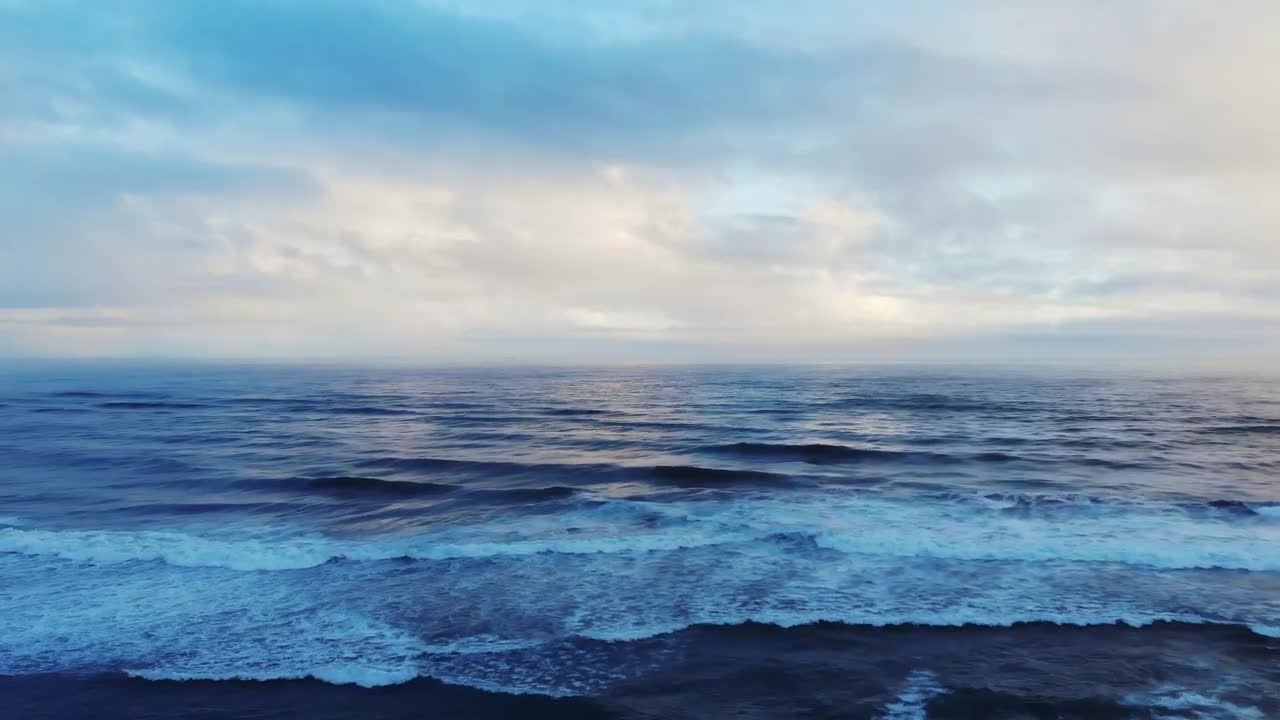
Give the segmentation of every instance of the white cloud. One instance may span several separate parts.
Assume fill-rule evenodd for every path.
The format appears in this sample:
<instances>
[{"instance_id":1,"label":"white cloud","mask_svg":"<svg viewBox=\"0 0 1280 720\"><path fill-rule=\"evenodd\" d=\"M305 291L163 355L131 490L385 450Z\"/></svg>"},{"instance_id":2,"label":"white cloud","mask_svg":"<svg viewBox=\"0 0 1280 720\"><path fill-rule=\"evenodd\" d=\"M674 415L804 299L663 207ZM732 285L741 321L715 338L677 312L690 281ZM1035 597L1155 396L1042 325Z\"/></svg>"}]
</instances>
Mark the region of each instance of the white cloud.
<instances>
[{"instance_id":1,"label":"white cloud","mask_svg":"<svg viewBox=\"0 0 1280 720\"><path fill-rule=\"evenodd\" d=\"M0 203L12 232L0 248L0 347L38 353L504 357L719 359L855 359L866 353L936 358L983 342L997 356L1004 338L1061 333L1079 354L1133 353L1117 336L1177 338L1182 346L1213 345L1215 323L1273 353L1272 329L1280 318L1280 94L1268 77L1280 54L1269 33L1280 13L1270 2L978 3L962 9L921 2L854 6L815 0L797 5L708 3L674 16L665 2L607 5L503 3L476 10L438 1L432 11L390 5L334 52L363 61L336 69L317 56L256 68L270 46L213 29L184 45L185 26L143 4L122 4L130 23L97 19L100 37L77 43L35 24L5 52L21 101L0 112ZM325 21L352 21L353 6L325 2L301 28L336 33ZM462 75L437 87L428 75L442 63ZM426 40L457 36L456 58ZM283 6L271 6L263 23L285 22ZM33 3L19 19L30 24L43 10Z\"/></svg>"}]
</instances>

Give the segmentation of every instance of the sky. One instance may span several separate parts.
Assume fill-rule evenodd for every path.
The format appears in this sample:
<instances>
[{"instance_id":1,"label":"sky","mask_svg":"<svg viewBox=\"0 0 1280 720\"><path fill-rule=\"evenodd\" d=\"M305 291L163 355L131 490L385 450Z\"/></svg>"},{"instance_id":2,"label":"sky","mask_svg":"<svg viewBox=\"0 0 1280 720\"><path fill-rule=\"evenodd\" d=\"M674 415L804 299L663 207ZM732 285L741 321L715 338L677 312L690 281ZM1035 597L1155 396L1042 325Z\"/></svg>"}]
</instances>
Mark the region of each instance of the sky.
<instances>
[{"instance_id":1,"label":"sky","mask_svg":"<svg viewBox=\"0 0 1280 720\"><path fill-rule=\"evenodd\" d=\"M1003 1L665 0L136 1L0 0L0 356L663 362L1045 361L1280 362L1280 11L1272 0Z\"/></svg>"}]
</instances>

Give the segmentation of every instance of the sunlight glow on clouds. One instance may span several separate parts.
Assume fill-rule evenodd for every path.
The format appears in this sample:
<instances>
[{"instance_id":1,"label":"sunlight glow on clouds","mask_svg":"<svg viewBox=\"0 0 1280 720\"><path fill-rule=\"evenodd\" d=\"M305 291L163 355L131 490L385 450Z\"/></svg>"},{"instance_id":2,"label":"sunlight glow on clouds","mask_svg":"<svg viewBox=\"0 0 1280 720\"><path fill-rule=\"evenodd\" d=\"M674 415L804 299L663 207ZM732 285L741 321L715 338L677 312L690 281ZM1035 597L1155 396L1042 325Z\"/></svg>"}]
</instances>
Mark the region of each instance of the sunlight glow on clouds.
<instances>
[{"instance_id":1,"label":"sunlight glow on clouds","mask_svg":"<svg viewBox=\"0 0 1280 720\"><path fill-rule=\"evenodd\" d=\"M1268 76L1280 63L1280 7L1268 2L938 3L417 2L0 2L0 354L571 360L826 360L1174 355L1275 356L1280 339L1280 92Z\"/></svg>"}]
</instances>

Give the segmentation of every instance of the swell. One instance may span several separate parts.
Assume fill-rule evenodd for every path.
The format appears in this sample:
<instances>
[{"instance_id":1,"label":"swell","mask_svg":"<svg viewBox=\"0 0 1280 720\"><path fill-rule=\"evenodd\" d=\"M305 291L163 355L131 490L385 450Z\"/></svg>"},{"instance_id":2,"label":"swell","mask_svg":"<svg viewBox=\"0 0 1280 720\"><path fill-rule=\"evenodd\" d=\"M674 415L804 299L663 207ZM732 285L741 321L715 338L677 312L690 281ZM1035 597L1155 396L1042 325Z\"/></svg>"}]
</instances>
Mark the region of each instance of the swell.
<instances>
[{"instance_id":1,"label":"swell","mask_svg":"<svg viewBox=\"0 0 1280 720\"><path fill-rule=\"evenodd\" d=\"M1250 517L1259 517L1267 514L1266 505L1260 505L1258 510L1247 503L1237 500L1213 500L1203 504L1190 506L1190 510L1194 511L1204 508L1229 514Z\"/></svg>"},{"instance_id":2,"label":"swell","mask_svg":"<svg viewBox=\"0 0 1280 720\"><path fill-rule=\"evenodd\" d=\"M849 446L828 443L789 444L785 443L737 442L735 443L701 446L696 450L707 454L731 456L751 460L798 461L816 465L833 464L882 463L924 464L934 465L976 463L1046 463L1057 462L1112 469L1136 469L1146 467L1144 463L1092 457L1028 457L1005 452L991 451L972 454L955 454Z\"/></svg>"},{"instance_id":3,"label":"swell","mask_svg":"<svg viewBox=\"0 0 1280 720\"><path fill-rule=\"evenodd\" d=\"M990 401L958 396L939 394L893 394L891 395L868 395L840 398L827 402L828 407L844 409L884 409L914 411L941 411L961 413L965 412L991 414L1024 414L1044 411L1048 408L1040 401Z\"/></svg>"},{"instance_id":4,"label":"swell","mask_svg":"<svg viewBox=\"0 0 1280 720\"><path fill-rule=\"evenodd\" d=\"M724 469L685 465L659 465L640 470L641 474L650 475L656 482L682 487L714 487L743 484L754 484L775 486L789 483L792 479L784 474L752 470Z\"/></svg>"},{"instance_id":5,"label":"swell","mask_svg":"<svg viewBox=\"0 0 1280 720\"><path fill-rule=\"evenodd\" d=\"M364 404L344 404L331 400L287 399L283 398L234 398L217 401L219 405L242 406L256 406L268 408L274 411L290 413L311 413L341 415L396 416L411 416L420 414L415 411L388 405Z\"/></svg>"},{"instance_id":6,"label":"swell","mask_svg":"<svg viewBox=\"0 0 1280 720\"><path fill-rule=\"evenodd\" d=\"M455 485L421 482L388 480L361 476L336 476L315 478L305 481L305 487L310 490L346 495L366 495L408 497L435 496L452 492L458 489Z\"/></svg>"},{"instance_id":7,"label":"swell","mask_svg":"<svg viewBox=\"0 0 1280 720\"><path fill-rule=\"evenodd\" d=\"M462 501L474 501L502 504L521 504L572 498L578 493L576 489L560 485L508 488L467 487L455 484L407 480L397 480L363 476L341 475L273 481L254 481L243 483L248 490L294 490L309 494L330 495L345 499L364 499L381 502L391 499L430 498L452 498Z\"/></svg>"},{"instance_id":8,"label":"swell","mask_svg":"<svg viewBox=\"0 0 1280 720\"><path fill-rule=\"evenodd\" d=\"M410 471L422 471L426 472L443 471L499 472L505 471L516 472L525 472L540 466L531 464L503 461L488 461L427 457L380 457L362 461L358 464L363 467L374 467ZM546 465L541 467L553 468L564 467L563 465Z\"/></svg>"},{"instance_id":9,"label":"swell","mask_svg":"<svg viewBox=\"0 0 1280 720\"><path fill-rule=\"evenodd\" d=\"M573 488L562 486L548 486L546 487L502 489L478 489L468 492L469 497L476 497L486 500L494 500L505 503L532 503L573 498L579 492Z\"/></svg>"},{"instance_id":10,"label":"swell","mask_svg":"<svg viewBox=\"0 0 1280 720\"><path fill-rule=\"evenodd\" d=\"M817 443L796 444L751 442L738 442L729 444L709 445L698 448L701 452L758 459L796 460L814 464L871 461L908 461L931 462L946 461L950 456L937 453L889 450L873 448L856 448L839 444Z\"/></svg>"},{"instance_id":11,"label":"swell","mask_svg":"<svg viewBox=\"0 0 1280 720\"><path fill-rule=\"evenodd\" d=\"M111 392L101 391L70 390L47 393L47 397L82 399L121 398L144 399L158 400L170 397L167 393L142 391L121 391Z\"/></svg>"},{"instance_id":12,"label":"swell","mask_svg":"<svg viewBox=\"0 0 1280 720\"><path fill-rule=\"evenodd\" d=\"M373 458L360 463L361 467L386 469L430 476L456 476L494 480L515 480L527 478L572 478L584 483L626 481L646 481L661 485L695 488L705 487L710 488L737 485L765 485L782 486L794 483L797 479L782 473L745 469L707 467L692 465L623 465L603 463L530 463L510 461L467 460L429 457L413 458Z\"/></svg>"},{"instance_id":13,"label":"swell","mask_svg":"<svg viewBox=\"0 0 1280 720\"><path fill-rule=\"evenodd\" d=\"M332 406L311 409L326 414L365 416L415 416L419 414L415 411L391 407L375 406Z\"/></svg>"},{"instance_id":14,"label":"swell","mask_svg":"<svg viewBox=\"0 0 1280 720\"><path fill-rule=\"evenodd\" d=\"M143 504L133 504L128 507L128 514L152 515L163 517L217 514L223 513L228 515L275 514L286 512L297 512L304 509L304 505L276 502L261 503L247 502L176 502L164 503L156 502Z\"/></svg>"},{"instance_id":15,"label":"swell","mask_svg":"<svg viewBox=\"0 0 1280 720\"><path fill-rule=\"evenodd\" d=\"M612 414L608 411L596 408L562 407L557 408L550 408L543 411L550 416L576 417L585 417L604 416Z\"/></svg>"},{"instance_id":16,"label":"swell","mask_svg":"<svg viewBox=\"0 0 1280 720\"><path fill-rule=\"evenodd\" d=\"M993 492L977 495L953 491L921 492L921 497L932 500L967 505L977 504L997 508L1005 512L1038 513L1061 512L1092 509L1115 512L1140 510L1143 506L1138 500L1077 493L1055 494L1044 494L1005 492ZM1193 500L1172 505L1194 516L1246 519L1280 517L1280 507L1276 503L1230 499Z\"/></svg>"},{"instance_id":17,"label":"swell","mask_svg":"<svg viewBox=\"0 0 1280 720\"><path fill-rule=\"evenodd\" d=\"M1261 434L1268 435L1275 434L1280 435L1280 423L1274 424L1263 424L1229 425L1205 428L1196 431L1203 434Z\"/></svg>"},{"instance_id":18,"label":"swell","mask_svg":"<svg viewBox=\"0 0 1280 720\"><path fill-rule=\"evenodd\" d=\"M100 403L96 406L105 409L195 409L209 407L203 403L184 402L140 401L112 401Z\"/></svg>"}]
</instances>

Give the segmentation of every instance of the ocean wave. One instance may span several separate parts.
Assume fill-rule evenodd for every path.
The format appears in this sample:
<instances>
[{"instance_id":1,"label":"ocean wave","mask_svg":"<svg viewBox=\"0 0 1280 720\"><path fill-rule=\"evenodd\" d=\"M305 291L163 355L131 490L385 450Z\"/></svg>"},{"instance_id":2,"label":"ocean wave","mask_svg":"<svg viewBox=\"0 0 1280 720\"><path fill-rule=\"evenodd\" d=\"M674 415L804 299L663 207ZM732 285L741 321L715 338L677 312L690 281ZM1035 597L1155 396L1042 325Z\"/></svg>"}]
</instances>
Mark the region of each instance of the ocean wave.
<instances>
[{"instance_id":1,"label":"ocean wave","mask_svg":"<svg viewBox=\"0 0 1280 720\"><path fill-rule=\"evenodd\" d=\"M1173 570L1194 569L1241 570L1263 572L1280 571L1280 553L1275 552L1273 541L1238 538L1230 544L1218 543L1215 547L1168 546L1155 538L1148 540L1120 535L1094 536L1083 533L1059 533L1018 537L1008 532L996 542L982 542L979 532L967 537L954 538L903 531L870 535L826 532L813 534L812 539L818 546L850 554L973 561L1109 563Z\"/></svg>"},{"instance_id":2,"label":"ocean wave","mask_svg":"<svg viewBox=\"0 0 1280 720\"><path fill-rule=\"evenodd\" d=\"M221 398L217 401L221 404L240 405L294 405L312 402L319 404L319 402L296 398L276 397L263 397L251 396L249 397L235 397Z\"/></svg>"},{"instance_id":3,"label":"ocean wave","mask_svg":"<svg viewBox=\"0 0 1280 720\"><path fill-rule=\"evenodd\" d=\"M1093 467L1120 470L1142 469L1150 467L1150 464L1145 462L1116 460L1093 457L1085 457L1081 458L1069 458L1068 462L1088 467Z\"/></svg>"},{"instance_id":4,"label":"ocean wave","mask_svg":"<svg viewBox=\"0 0 1280 720\"><path fill-rule=\"evenodd\" d=\"M335 538L311 535L221 538L163 531L0 529L0 551L92 562L161 561L172 565L224 567L239 570L295 570L334 561L435 560L539 554L632 554L749 543L763 548L801 538L815 548L853 556L1031 563L1102 563L1165 569L1214 569L1280 572L1280 526L1270 521L1280 514L1276 506L1260 507L1257 516L1206 506L1201 513L1172 506L1162 509L1110 504L1095 498L988 495L922 503L887 499L863 493L818 493L810 500L796 492L778 496L666 503L619 500L601 501L563 511L547 526L537 518L505 517L489 525L469 525L466 536L440 531L399 538ZM429 495L450 492L448 488L361 478L321 478L321 487L358 492ZM539 502L574 497L577 489L560 485L525 488L466 489L466 496L515 503ZM674 467L672 483L741 482L739 475L704 474L704 470Z\"/></svg>"},{"instance_id":5,"label":"ocean wave","mask_svg":"<svg viewBox=\"0 0 1280 720\"><path fill-rule=\"evenodd\" d=\"M740 484L782 485L791 482L791 478L784 474L762 471L713 468L687 465L659 465L648 468L637 468L632 470L650 476L659 482L684 487L717 487Z\"/></svg>"},{"instance_id":6,"label":"ocean wave","mask_svg":"<svg viewBox=\"0 0 1280 720\"><path fill-rule=\"evenodd\" d=\"M314 409L326 414L372 416L414 416L420 414L412 410L382 406L328 406Z\"/></svg>"},{"instance_id":7,"label":"ocean wave","mask_svg":"<svg viewBox=\"0 0 1280 720\"><path fill-rule=\"evenodd\" d=\"M1205 434L1280 434L1280 423L1272 424L1229 425L1204 428L1197 432Z\"/></svg>"},{"instance_id":8,"label":"ocean wave","mask_svg":"<svg viewBox=\"0 0 1280 720\"><path fill-rule=\"evenodd\" d=\"M1262 517L1268 520L1280 523L1280 504L1274 505L1265 505L1255 504L1250 506L1253 513Z\"/></svg>"},{"instance_id":9,"label":"ocean wave","mask_svg":"<svg viewBox=\"0 0 1280 720\"><path fill-rule=\"evenodd\" d=\"M304 486L309 490L329 492L345 495L372 495L383 496L387 495L407 497L430 496L445 494L458 490L458 486L445 484L408 481L389 480L359 476L336 476L313 478L306 481Z\"/></svg>"},{"instance_id":10,"label":"ocean wave","mask_svg":"<svg viewBox=\"0 0 1280 720\"><path fill-rule=\"evenodd\" d=\"M147 401L112 401L108 402L98 403L97 407L105 409L196 409L209 407L203 403L185 402Z\"/></svg>"},{"instance_id":11,"label":"ocean wave","mask_svg":"<svg viewBox=\"0 0 1280 720\"><path fill-rule=\"evenodd\" d=\"M998 463L1024 461L1025 459L1019 456L1008 453L992 451L980 453L972 456L972 459L979 462L987 462Z\"/></svg>"},{"instance_id":12,"label":"ocean wave","mask_svg":"<svg viewBox=\"0 0 1280 720\"><path fill-rule=\"evenodd\" d=\"M560 408L549 408L543 411L547 414L555 416L577 417L602 416L612 414L608 411L603 409L593 408L558 407Z\"/></svg>"},{"instance_id":13,"label":"ocean wave","mask_svg":"<svg viewBox=\"0 0 1280 720\"><path fill-rule=\"evenodd\" d=\"M530 503L565 499L573 497L579 493L576 489L564 486L549 486L545 487L490 489L476 489L468 492L468 496L513 503Z\"/></svg>"},{"instance_id":14,"label":"ocean wave","mask_svg":"<svg viewBox=\"0 0 1280 720\"><path fill-rule=\"evenodd\" d=\"M378 685L424 676L485 689L550 694L587 694L638 667L631 660L710 635L710 647L742 646L770 633L786 633L785 644L815 645L830 626L886 630L866 637L872 643L935 628L1009 628L1014 639L1026 624L1078 627L1121 625L1139 627L1174 621L1247 637L1275 626L1280 608L1249 593L1265 592L1270 580L1220 575L1209 592L1184 594L1189 586L1174 573L1145 573L1118 567L1005 566L845 556L807 546L805 537L772 537L729 547L706 545L655 559L633 556L634 538L623 537L608 555L536 553L531 558L476 555L477 562L456 559L430 566L333 562L306 573L262 574L135 564L123 567L53 566L43 561L0 556L20 602L0 619L0 634L12 641L0 649L0 672L129 667L144 677L177 679L278 678L315 677L328 682ZM694 539L676 522L678 533L660 538L666 541ZM601 538L591 538L581 549L599 551ZM617 504L608 507L623 524L628 519ZM104 539L81 537L101 548ZM384 542L380 554L397 548ZM546 549L526 544L520 551Z\"/></svg>"},{"instance_id":15,"label":"ocean wave","mask_svg":"<svg viewBox=\"0 0 1280 720\"><path fill-rule=\"evenodd\" d=\"M942 454L910 451L902 451L874 448L857 448L840 444L820 443L789 444L784 443L739 442L735 443L704 446L698 449L705 453L732 455L747 458L759 458L802 461L814 464L876 460L889 461L917 461L926 462L947 460L948 456Z\"/></svg>"},{"instance_id":16,"label":"ocean wave","mask_svg":"<svg viewBox=\"0 0 1280 720\"><path fill-rule=\"evenodd\" d=\"M149 391L110 391L66 390L68 391L58 391L44 394L48 397L72 398L77 399L116 398L155 399L162 399L170 397L169 393Z\"/></svg>"},{"instance_id":17,"label":"ocean wave","mask_svg":"<svg viewBox=\"0 0 1280 720\"><path fill-rule=\"evenodd\" d=\"M130 677L153 681L185 682L196 681L245 681L266 682L284 680L312 679L335 685L356 685L369 688L403 684L422 677L430 677L415 666L409 665L398 667L372 667L358 663L346 663L317 666L286 673L271 671L240 670L234 668L212 671L199 671L156 669L126 669L124 673Z\"/></svg>"},{"instance_id":18,"label":"ocean wave","mask_svg":"<svg viewBox=\"0 0 1280 720\"><path fill-rule=\"evenodd\" d=\"M1167 683L1157 686L1144 692L1131 694L1124 698L1124 705L1174 712L1169 716L1162 712L1154 717L1162 719L1191 718L1198 720L1265 720L1266 716L1257 707L1237 704L1216 695L1212 696Z\"/></svg>"},{"instance_id":19,"label":"ocean wave","mask_svg":"<svg viewBox=\"0 0 1280 720\"><path fill-rule=\"evenodd\" d=\"M1120 627L1136 630L1181 628L1192 631L1212 631L1266 638L1280 638L1280 629L1256 623L1201 616L1193 613L1139 612L1111 613L1099 608L1094 614L1062 612L984 612L948 610L907 613L838 613L819 611L759 611L724 620L688 623L677 622L600 632L584 632L579 635L582 639L612 643L642 642L700 629L732 636L736 634L756 634L763 630L782 633L829 628L884 631L923 630L948 631L962 629L1018 630L1036 628L1081 629Z\"/></svg>"},{"instance_id":20,"label":"ocean wave","mask_svg":"<svg viewBox=\"0 0 1280 720\"><path fill-rule=\"evenodd\" d=\"M338 415L397 416L408 416L419 415L417 411L388 404L345 404L342 398L311 399L307 398L238 397L216 399L218 405L228 406L263 407L282 412L293 413L317 413ZM372 403L386 402L399 403L400 398L374 398L345 398L350 401Z\"/></svg>"},{"instance_id":21,"label":"ocean wave","mask_svg":"<svg viewBox=\"0 0 1280 720\"><path fill-rule=\"evenodd\" d=\"M1084 512L1091 513L1150 513L1155 508L1138 498L1065 493L1048 494L993 492L979 495L954 491L944 492L920 492L921 497L964 505L980 505L1012 513L1039 514ZM1264 503L1230 499L1178 502L1166 509L1176 508L1197 517L1232 519L1265 519L1271 514L1280 520L1280 508Z\"/></svg>"},{"instance_id":22,"label":"ocean wave","mask_svg":"<svg viewBox=\"0 0 1280 720\"><path fill-rule=\"evenodd\" d=\"M32 556L49 556L71 561L110 565L136 561L158 561L181 567L219 567L242 571L265 570L290 570L314 567L337 557L330 543L316 540L271 541L263 539L220 540L200 537L177 532L141 531L48 530L10 527L0 529L0 552Z\"/></svg>"},{"instance_id":23,"label":"ocean wave","mask_svg":"<svg viewBox=\"0 0 1280 720\"><path fill-rule=\"evenodd\" d=\"M334 476L313 478L298 482L289 481L267 484L273 487L302 487L309 491L328 493L346 497L367 497L375 499L390 497L432 497L457 494L473 499L498 502L523 503L570 498L579 493L576 489L560 485L508 488L465 487L460 485L419 481L383 479L363 476Z\"/></svg>"},{"instance_id":24,"label":"ocean wave","mask_svg":"<svg viewBox=\"0 0 1280 720\"><path fill-rule=\"evenodd\" d=\"M1202 505L1212 510L1242 516L1258 516L1261 514L1249 504L1245 502L1237 500L1212 500Z\"/></svg>"},{"instance_id":25,"label":"ocean wave","mask_svg":"<svg viewBox=\"0 0 1280 720\"><path fill-rule=\"evenodd\" d=\"M488 472L527 472L541 466L516 462L427 457L382 457L364 460L359 464L364 467L378 467L410 471L465 471ZM560 465L545 465L547 469L564 467Z\"/></svg>"},{"instance_id":26,"label":"ocean wave","mask_svg":"<svg viewBox=\"0 0 1280 720\"><path fill-rule=\"evenodd\" d=\"M922 464L937 465L975 463L1003 464L1010 463L1061 463L1120 470L1147 468L1146 463L1085 456L1024 456L1002 451L990 451L973 454L932 452L871 447L858 447L829 443L784 443L736 442L736 443L702 446L697 450L708 454L726 455L755 460L797 461L815 465L827 465L873 463Z\"/></svg>"},{"instance_id":27,"label":"ocean wave","mask_svg":"<svg viewBox=\"0 0 1280 720\"><path fill-rule=\"evenodd\" d=\"M952 395L921 393L919 394L866 395L841 398L827 402L829 407L845 409L888 409L912 411L935 411L1007 414L1021 414L1046 411L1047 407L1042 401L991 401Z\"/></svg>"},{"instance_id":28,"label":"ocean wave","mask_svg":"<svg viewBox=\"0 0 1280 720\"><path fill-rule=\"evenodd\" d=\"M295 512L303 510L307 507L301 504L274 502L261 503L253 502L181 502L163 503L158 502L131 505L130 513L166 517L212 514L251 514L265 512L276 514L283 512Z\"/></svg>"},{"instance_id":29,"label":"ocean wave","mask_svg":"<svg viewBox=\"0 0 1280 720\"><path fill-rule=\"evenodd\" d=\"M55 531L25 528L0 528L0 551L30 556L49 556L71 561L110 565L131 562L162 562L172 566L221 568L239 571L273 571L304 570L335 561L373 562L395 560L419 560L423 561L520 556L548 553L571 555L669 551L741 541L742 536L704 537L680 532L604 537L576 537L504 541L441 542L433 539L367 541L306 537L273 540L259 539L217 539L165 531Z\"/></svg>"},{"instance_id":30,"label":"ocean wave","mask_svg":"<svg viewBox=\"0 0 1280 720\"><path fill-rule=\"evenodd\" d=\"M361 461L360 466L427 475L462 475L492 480L538 477L552 479L573 478L587 484L642 480L661 485L696 488L728 486L738 484L779 486L796 482L796 478L785 474L751 469L720 468L691 465L630 465L603 463L548 463L478 460L426 457L386 457Z\"/></svg>"},{"instance_id":31,"label":"ocean wave","mask_svg":"<svg viewBox=\"0 0 1280 720\"><path fill-rule=\"evenodd\" d=\"M1075 697L1063 698L996 690L989 687L963 687L928 697L928 708L936 715L926 715L924 705L909 708L915 712L902 715L884 715L880 720L926 720L930 717L957 718L1036 718L1104 720L1119 720L1140 717L1156 720L1174 720L1168 716L1148 714L1140 703L1126 703L1110 697ZM1228 720L1221 716L1197 715L1198 720ZM1230 720L1246 720L1241 716L1233 716ZM1135 711L1142 711L1143 715L1135 715Z\"/></svg>"},{"instance_id":32,"label":"ocean wave","mask_svg":"<svg viewBox=\"0 0 1280 720\"><path fill-rule=\"evenodd\" d=\"M1114 617L1028 616L1021 618L984 622L985 618L940 616L922 619L789 617L782 614L763 613L729 622L676 624L667 627L642 629L627 634L579 635L543 639L497 641L489 637L461 639L441 646L431 646L409 636L399 640L400 660L384 657L364 661L314 662L305 657L289 658L284 667L237 667L233 664L207 663L199 667L165 666L131 668L124 671L128 676L151 681L183 682L196 681L273 681L311 679L335 685L356 685L367 688L397 685L428 678L495 692L563 697L579 694L565 679L529 682L527 665L544 664L543 651L562 662L587 661L600 656L599 643L615 650L633 645L642 657L654 643L694 633L709 633L727 638L736 636L759 641L771 634L781 636L832 631L888 633L914 631L937 631L942 641L952 632L975 630L1008 632L1012 642L1020 631L1041 629L1086 630L1118 626L1141 632L1229 633L1239 638L1241 633L1256 633L1246 624L1211 620L1188 615L1169 615ZM941 692L934 677L911 674L899 693L899 702L885 707L905 710ZM495 680L493 671L480 676L459 675L450 660L476 656L477 662L497 667L511 674L504 681Z\"/></svg>"},{"instance_id":33,"label":"ocean wave","mask_svg":"<svg viewBox=\"0 0 1280 720\"><path fill-rule=\"evenodd\" d=\"M939 684L935 675L928 671L915 670L909 674L894 700L887 705L880 716L881 720L926 720L926 703L931 699L946 692Z\"/></svg>"},{"instance_id":34,"label":"ocean wave","mask_svg":"<svg viewBox=\"0 0 1280 720\"><path fill-rule=\"evenodd\" d=\"M547 415L530 413L526 415L504 414L499 411L476 413L462 413L454 411L439 413L428 412L432 409L427 408L423 418L445 425L451 430L456 431L477 428L483 428L507 426L536 426L547 422Z\"/></svg>"}]
</instances>

